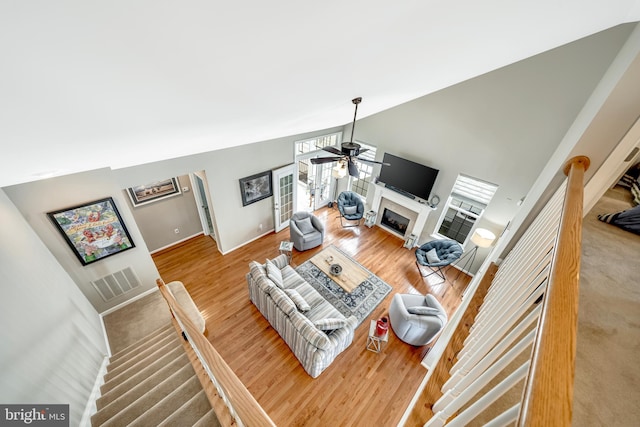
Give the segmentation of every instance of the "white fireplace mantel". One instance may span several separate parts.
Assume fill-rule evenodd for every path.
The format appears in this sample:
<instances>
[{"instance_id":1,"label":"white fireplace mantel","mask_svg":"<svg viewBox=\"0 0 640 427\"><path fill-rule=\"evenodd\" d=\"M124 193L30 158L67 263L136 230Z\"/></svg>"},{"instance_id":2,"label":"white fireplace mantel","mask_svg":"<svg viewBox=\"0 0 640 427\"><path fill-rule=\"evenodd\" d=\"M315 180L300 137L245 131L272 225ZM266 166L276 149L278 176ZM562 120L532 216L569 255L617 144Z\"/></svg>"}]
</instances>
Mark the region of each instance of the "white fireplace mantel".
<instances>
[{"instance_id":1,"label":"white fireplace mantel","mask_svg":"<svg viewBox=\"0 0 640 427\"><path fill-rule=\"evenodd\" d=\"M398 205L415 213L417 217L411 220L406 232L402 238L405 238L412 234L419 238L423 230L430 212L432 210L430 206L419 202L378 184L373 184L374 193L371 204L371 210L377 212L376 225L380 226L380 222L382 217L381 204L385 205L384 199L389 203ZM415 244L418 244L418 239L416 239ZM385 230L389 230L383 227ZM398 235L398 233L393 233Z\"/></svg>"}]
</instances>

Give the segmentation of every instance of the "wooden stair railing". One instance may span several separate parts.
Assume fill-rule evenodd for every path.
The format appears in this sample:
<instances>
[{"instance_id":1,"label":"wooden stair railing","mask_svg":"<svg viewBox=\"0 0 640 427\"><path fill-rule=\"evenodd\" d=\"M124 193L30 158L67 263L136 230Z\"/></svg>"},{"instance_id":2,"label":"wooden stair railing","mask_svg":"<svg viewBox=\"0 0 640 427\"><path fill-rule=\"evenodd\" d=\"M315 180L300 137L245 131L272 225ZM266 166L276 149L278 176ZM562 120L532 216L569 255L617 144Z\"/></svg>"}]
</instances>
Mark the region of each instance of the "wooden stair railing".
<instances>
[{"instance_id":1,"label":"wooden stair railing","mask_svg":"<svg viewBox=\"0 0 640 427\"><path fill-rule=\"evenodd\" d=\"M494 263L478 278L477 285L456 325L452 325L453 333L436 362L406 419L405 426L420 426L465 425L472 420L490 425L516 424L520 426L571 426L575 364L583 202L584 174L589 165L589 159L580 155L567 162L564 171L568 177L505 258L499 269ZM492 407L497 400L503 398L504 404ZM503 349L512 349L507 356ZM482 392L474 396L475 389Z\"/></svg>"},{"instance_id":2,"label":"wooden stair railing","mask_svg":"<svg viewBox=\"0 0 640 427\"><path fill-rule=\"evenodd\" d=\"M549 282L545 296L543 311L539 321L530 370L526 381L524 397L519 417L518 426L571 426L576 347L580 262L581 252L584 185L584 174L590 163L589 157L579 156L570 160L565 167L564 171L568 178L561 222Z\"/></svg>"},{"instance_id":3,"label":"wooden stair railing","mask_svg":"<svg viewBox=\"0 0 640 427\"><path fill-rule=\"evenodd\" d=\"M161 278L156 280L157 284L162 295L167 303L174 318L181 328L194 352L197 356L196 360L190 358L197 374L204 369L208 377L210 384L202 384L212 406L218 415L220 422L230 425L247 426L276 426L259 404L209 341L197 329L189 319L186 313L179 305ZM218 414L221 399L230 413L226 414Z\"/></svg>"}]
</instances>

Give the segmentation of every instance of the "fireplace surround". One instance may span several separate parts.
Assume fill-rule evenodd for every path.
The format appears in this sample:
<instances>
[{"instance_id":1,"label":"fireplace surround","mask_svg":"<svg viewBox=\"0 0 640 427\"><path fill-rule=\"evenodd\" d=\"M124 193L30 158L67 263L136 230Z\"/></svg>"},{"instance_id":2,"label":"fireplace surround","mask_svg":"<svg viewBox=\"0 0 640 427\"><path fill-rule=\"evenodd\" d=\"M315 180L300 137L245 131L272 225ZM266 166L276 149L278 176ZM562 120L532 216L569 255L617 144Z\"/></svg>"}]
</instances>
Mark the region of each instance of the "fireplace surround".
<instances>
[{"instance_id":1,"label":"fireplace surround","mask_svg":"<svg viewBox=\"0 0 640 427\"><path fill-rule=\"evenodd\" d=\"M377 213L376 221L375 225L381 226L385 230L401 238L405 239L412 234L419 237L423 230L429 214L432 209L427 205L402 195L379 184L372 185L374 191L371 205L371 209ZM390 222L397 221L397 217L393 217L393 220L385 219L384 210L392 211L396 215L405 218L409 222L401 229L395 229L386 224L382 221ZM417 245L419 239L416 239L415 245Z\"/></svg>"}]
</instances>

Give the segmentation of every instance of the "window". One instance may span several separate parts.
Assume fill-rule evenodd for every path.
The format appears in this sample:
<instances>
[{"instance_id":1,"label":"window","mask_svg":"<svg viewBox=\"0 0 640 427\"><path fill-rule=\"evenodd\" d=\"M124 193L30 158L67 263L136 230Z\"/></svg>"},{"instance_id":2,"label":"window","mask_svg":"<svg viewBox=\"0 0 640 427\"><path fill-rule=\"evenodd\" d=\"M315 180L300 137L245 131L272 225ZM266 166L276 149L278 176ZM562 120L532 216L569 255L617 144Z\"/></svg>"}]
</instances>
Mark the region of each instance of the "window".
<instances>
[{"instance_id":1,"label":"window","mask_svg":"<svg viewBox=\"0 0 640 427\"><path fill-rule=\"evenodd\" d=\"M331 146L339 146L342 134L340 131L336 133L330 134L306 140L296 141L295 144L296 155L304 154L320 150L324 147Z\"/></svg>"},{"instance_id":2,"label":"window","mask_svg":"<svg viewBox=\"0 0 640 427\"><path fill-rule=\"evenodd\" d=\"M457 179L436 228L438 235L456 240L460 243L464 244L471 232L477 220L481 217L496 191L498 186L481 180L460 174Z\"/></svg>"},{"instance_id":3,"label":"window","mask_svg":"<svg viewBox=\"0 0 640 427\"><path fill-rule=\"evenodd\" d=\"M362 162L357 162L359 173L359 178L352 178L352 190L366 199L369 183L373 174L373 164ZM376 154L376 147L360 142L357 143L361 145L361 149L365 148L369 150L363 153L358 157L368 160L374 161Z\"/></svg>"}]
</instances>

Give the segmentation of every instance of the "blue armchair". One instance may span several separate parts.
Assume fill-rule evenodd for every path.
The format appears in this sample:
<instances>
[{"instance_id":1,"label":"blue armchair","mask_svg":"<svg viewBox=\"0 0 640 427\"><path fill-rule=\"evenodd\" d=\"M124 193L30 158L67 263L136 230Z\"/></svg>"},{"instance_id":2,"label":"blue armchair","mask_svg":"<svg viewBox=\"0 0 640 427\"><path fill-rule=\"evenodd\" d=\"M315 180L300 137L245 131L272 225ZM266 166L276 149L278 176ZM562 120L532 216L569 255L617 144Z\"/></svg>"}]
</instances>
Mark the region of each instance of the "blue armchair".
<instances>
[{"instance_id":1,"label":"blue armchair","mask_svg":"<svg viewBox=\"0 0 640 427\"><path fill-rule=\"evenodd\" d=\"M338 196L337 203L338 209L340 213L340 219L343 227L350 227L359 225L364 216L365 208L361 198L357 193L350 191L344 191ZM357 221L354 225L353 221Z\"/></svg>"},{"instance_id":2,"label":"blue armchair","mask_svg":"<svg viewBox=\"0 0 640 427\"><path fill-rule=\"evenodd\" d=\"M462 256L463 252L462 246L456 240L433 240L422 245L415 250L416 264L422 277L427 277L435 273L446 281L446 279L443 268L447 267ZM427 267L432 271L425 275L421 269L421 265Z\"/></svg>"}]
</instances>

